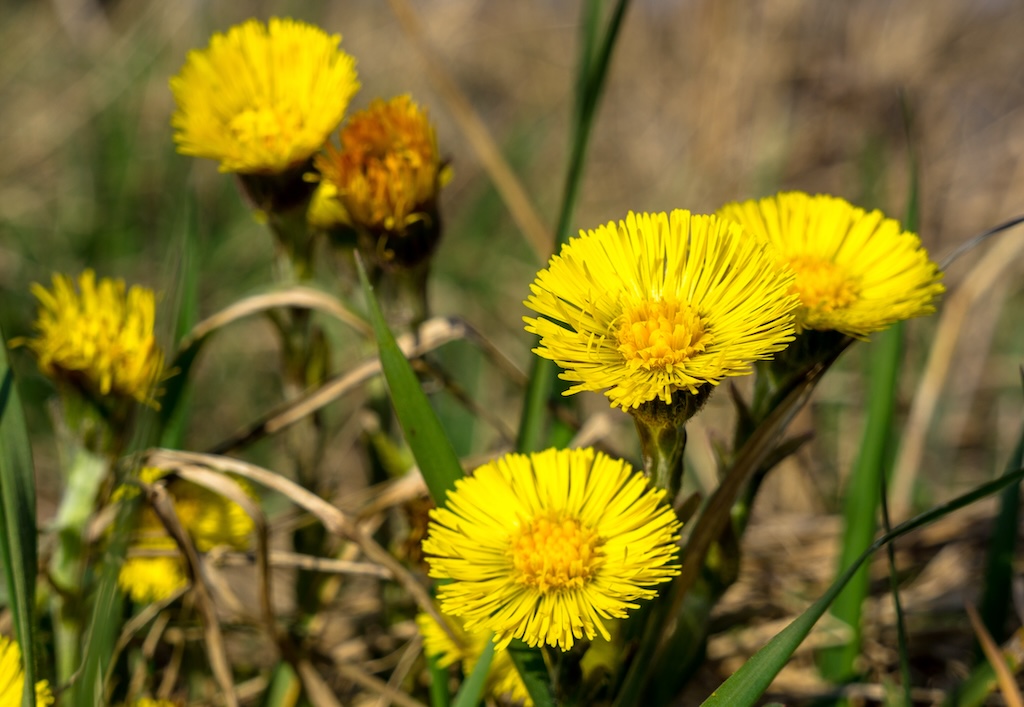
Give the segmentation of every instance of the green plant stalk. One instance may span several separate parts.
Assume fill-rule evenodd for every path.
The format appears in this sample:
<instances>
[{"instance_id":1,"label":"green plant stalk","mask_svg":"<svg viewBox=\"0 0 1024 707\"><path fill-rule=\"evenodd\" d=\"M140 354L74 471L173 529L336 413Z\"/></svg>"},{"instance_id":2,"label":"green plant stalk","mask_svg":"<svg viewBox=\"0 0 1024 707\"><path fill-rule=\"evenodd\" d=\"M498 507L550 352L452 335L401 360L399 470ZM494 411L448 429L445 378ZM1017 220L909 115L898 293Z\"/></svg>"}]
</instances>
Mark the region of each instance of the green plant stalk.
<instances>
[{"instance_id":1,"label":"green plant stalk","mask_svg":"<svg viewBox=\"0 0 1024 707\"><path fill-rule=\"evenodd\" d=\"M37 542L34 470L28 433L13 371L8 362L6 339L0 330L0 529L0 559L7 588L16 636L21 649L25 689L21 701L22 707L35 707L34 685L36 681L33 610L35 605L35 585L37 570Z\"/></svg>"},{"instance_id":2,"label":"green plant stalk","mask_svg":"<svg viewBox=\"0 0 1024 707\"><path fill-rule=\"evenodd\" d=\"M572 128L572 143L560 211L555 233L554 251L558 251L568 240L596 111L604 87L611 58L629 0L618 0L601 41L597 42L598 23L602 2L583 2L584 19L582 25L584 31L577 85L576 113ZM517 449L522 452L538 451L546 446L545 433L548 403L552 401L557 368L551 360L538 358L533 362L520 422Z\"/></svg>"},{"instance_id":3,"label":"green plant stalk","mask_svg":"<svg viewBox=\"0 0 1024 707\"><path fill-rule=\"evenodd\" d=\"M109 470L108 461L82 447L77 447L71 454L66 486L53 526L57 539L57 544L49 566L50 577L57 591L52 593L50 604L55 637L55 663L57 684L66 684L81 665L82 635L82 583L85 528L96 506L98 495Z\"/></svg>"},{"instance_id":4,"label":"green plant stalk","mask_svg":"<svg viewBox=\"0 0 1024 707\"><path fill-rule=\"evenodd\" d=\"M867 560L879 549L897 538L1000 491L1024 478L1024 467L991 482L987 483L896 526L893 530L874 541L837 579L821 597L755 654L702 703L702 707L751 707L757 703L765 691L834 600Z\"/></svg>"},{"instance_id":5,"label":"green plant stalk","mask_svg":"<svg viewBox=\"0 0 1024 707\"><path fill-rule=\"evenodd\" d=\"M844 529L839 565L840 571L848 566L869 547L875 534L883 471L887 449L891 442L897 383L902 350L902 322L881 333L869 350L871 375L866 425L859 455L850 476L845 494ZM851 627L851 639L840 646L823 649L819 659L819 666L824 677L835 682L847 681L855 675L854 661L861 651L860 617L862 604L869 591L869 576L866 566L854 576L846 589L837 598L830 613Z\"/></svg>"}]
</instances>

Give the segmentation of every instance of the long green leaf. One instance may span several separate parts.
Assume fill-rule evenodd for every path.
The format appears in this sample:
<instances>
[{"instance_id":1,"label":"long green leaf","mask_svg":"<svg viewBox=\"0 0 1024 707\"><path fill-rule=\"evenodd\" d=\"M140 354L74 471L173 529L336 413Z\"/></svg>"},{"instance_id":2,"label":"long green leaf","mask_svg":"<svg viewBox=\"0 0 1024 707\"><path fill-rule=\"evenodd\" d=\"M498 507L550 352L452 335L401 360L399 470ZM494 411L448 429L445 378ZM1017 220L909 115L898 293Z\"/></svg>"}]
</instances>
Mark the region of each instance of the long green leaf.
<instances>
[{"instance_id":1,"label":"long green leaf","mask_svg":"<svg viewBox=\"0 0 1024 707\"><path fill-rule=\"evenodd\" d=\"M1021 490L1019 483L1005 489L1000 498L1000 507L989 546L983 593L979 606L979 613L987 630L997 642L1002 642L1006 635L1006 616L1012 609L1012 582L1015 574L1014 562L1019 526L1019 514ZM1006 467L1006 473L1024 466L1024 428L1022 428L1016 447Z\"/></svg>"},{"instance_id":2,"label":"long green leaf","mask_svg":"<svg viewBox=\"0 0 1024 707\"><path fill-rule=\"evenodd\" d=\"M488 639L470 675L463 683L456 697L453 707L476 707L480 702L482 698L487 676L496 650L493 641Z\"/></svg>"},{"instance_id":3,"label":"long green leaf","mask_svg":"<svg viewBox=\"0 0 1024 707\"><path fill-rule=\"evenodd\" d=\"M458 458L405 355L401 351L387 325L361 260L357 257L358 271L378 345L382 368L400 424L435 504L444 505L448 491L454 489L455 482L464 475Z\"/></svg>"},{"instance_id":4,"label":"long green leaf","mask_svg":"<svg viewBox=\"0 0 1024 707\"><path fill-rule=\"evenodd\" d=\"M886 453L891 441L897 383L902 350L902 322L877 336L870 346L870 375L869 406L864 434L859 453L845 492L844 531L839 563L839 572L848 566L870 545L877 528L877 516ZM819 665L825 678L835 681L847 680L854 675L854 661L860 651L860 621L862 604L869 591L869 579L866 568L854 576L849 585L837 598L832 608L832 614L852 628L851 638L843 645L823 650Z\"/></svg>"},{"instance_id":5,"label":"long green leaf","mask_svg":"<svg viewBox=\"0 0 1024 707\"><path fill-rule=\"evenodd\" d=\"M600 2L584 2L582 8L584 15L582 26L584 30L577 81L576 109L572 129L572 144L555 238L555 252L568 241L594 120L606 80L611 58L629 1L619 0L613 10L600 43L595 38L599 23L597 17L601 7ZM553 362L538 357L533 362L520 422L517 449L522 452L536 451L546 446L544 434L548 401L553 397L557 368Z\"/></svg>"},{"instance_id":6,"label":"long green leaf","mask_svg":"<svg viewBox=\"0 0 1024 707\"><path fill-rule=\"evenodd\" d=\"M875 541L833 584L826 593L763 647L706 700L702 703L703 707L753 707L833 601L863 564L880 548L897 538L1004 489L1024 478L1024 468L1019 470L988 483L902 523Z\"/></svg>"},{"instance_id":7,"label":"long green leaf","mask_svg":"<svg viewBox=\"0 0 1024 707\"><path fill-rule=\"evenodd\" d=\"M3 529L0 539L0 556L11 605L17 638L21 648L25 682L21 705L28 707L35 707L34 685L36 680L35 665L33 609L35 605L35 587L37 560L34 475L30 443L13 372L8 363L6 340L0 331L0 525Z\"/></svg>"}]
</instances>

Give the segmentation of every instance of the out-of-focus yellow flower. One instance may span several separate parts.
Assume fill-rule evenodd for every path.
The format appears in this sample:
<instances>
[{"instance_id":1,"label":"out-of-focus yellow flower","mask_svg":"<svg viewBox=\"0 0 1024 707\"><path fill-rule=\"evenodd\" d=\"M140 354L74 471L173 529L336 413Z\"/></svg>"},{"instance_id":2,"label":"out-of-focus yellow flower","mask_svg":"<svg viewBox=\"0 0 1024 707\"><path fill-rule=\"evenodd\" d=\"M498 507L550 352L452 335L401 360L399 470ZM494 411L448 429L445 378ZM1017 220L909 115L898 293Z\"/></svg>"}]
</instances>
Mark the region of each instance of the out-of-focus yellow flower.
<instances>
[{"instance_id":1,"label":"out-of-focus yellow flower","mask_svg":"<svg viewBox=\"0 0 1024 707\"><path fill-rule=\"evenodd\" d=\"M145 603L165 600L188 585L185 566L175 543L152 508L146 506L139 511L128 556L119 573L119 584L136 602ZM192 539L198 551L205 552L217 546L227 546L237 550L248 549L254 523L240 505L206 488L181 479L174 479L167 485L179 520ZM168 471L147 466L139 471L139 480L152 485L167 475ZM138 490L135 486L123 485L114 492L114 501L137 495ZM243 481L235 479L245 491L251 491Z\"/></svg>"},{"instance_id":2,"label":"out-of-focus yellow flower","mask_svg":"<svg viewBox=\"0 0 1024 707\"><path fill-rule=\"evenodd\" d=\"M387 101L377 99L364 111L354 114L340 133L341 148L328 144L324 153L315 157L315 164L325 181L332 184L352 223L371 231L402 235L413 224L426 221L428 228L436 228L438 192L447 179L448 172L441 163L434 129L426 113L406 94Z\"/></svg>"},{"instance_id":3,"label":"out-of-focus yellow flower","mask_svg":"<svg viewBox=\"0 0 1024 707\"><path fill-rule=\"evenodd\" d=\"M562 379L576 383L565 392L604 391L612 405L628 410L657 399L669 405L678 391L696 395L726 377L748 374L754 361L768 359L792 340L795 297L788 293L793 281L793 273L778 264L759 240L743 237L742 228L724 219L677 210L667 214L629 214L623 222L607 224L571 240L537 276L525 305L541 316L524 318L527 331L541 335L540 346L533 351L563 367Z\"/></svg>"},{"instance_id":4,"label":"out-of-focus yellow flower","mask_svg":"<svg viewBox=\"0 0 1024 707\"><path fill-rule=\"evenodd\" d=\"M310 226L317 229L328 231L341 227L352 226L347 212L338 198L337 189L333 183L325 181L321 181L314 192L307 213L307 221Z\"/></svg>"},{"instance_id":5,"label":"out-of-focus yellow flower","mask_svg":"<svg viewBox=\"0 0 1024 707\"><path fill-rule=\"evenodd\" d=\"M448 625L454 635L456 641L429 614L421 613L416 616L416 622L424 641L424 648L427 655L437 658L439 667L446 668L459 661L465 675L471 674L490 637L490 631L480 630L471 633L465 630L464 622L456 617L448 617ZM485 686L485 693L495 698L503 698L530 707L534 704L519 674L506 649L495 650Z\"/></svg>"},{"instance_id":6,"label":"out-of-focus yellow flower","mask_svg":"<svg viewBox=\"0 0 1024 707\"><path fill-rule=\"evenodd\" d=\"M17 642L10 638L0 636L0 707L21 707L25 681L20 648ZM46 680L36 681L35 689L37 706L44 707L54 704L54 698Z\"/></svg>"},{"instance_id":7,"label":"out-of-focus yellow flower","mask_svg":"<svg viewBox=\"0 0 1024 707\"><path fill-rule=\"evenodd\" d=\"M219 160L221 171L248 174L277 174L303 163L319 150L333 130L339 125L350 100L359 88L354 59L339 48L340 35L329 35L316 26L289 19L271 18L267 25L253 18L228 30L227 34L214 34L207 49L190 51L181 72L170 81L178 107L171 121L180 153Z\"/></svg>"},{"instance_id":8,"label":"out-of-focus yellow flower","mask_svg":"<svg viewBox=\"0 0 1024 707\"><path fill-rule=\"evenodd\" d=\"M145 698L140 698L135 700L131 703L131 707L180 707L179 703L168 700Z\"/></svg>"},{"instance_id":9,"label":"out-of-focus yellow flower","mask_svg":"<svg viewBox=\"0 0 1024 707\"><path fill-rule=\"evenodd\" d=\"M36 337L17 341L34 351L41 371L49 377L83 388L92 395L130 398L156 407L156 387L163 374L164 356L154 337L155 296L152 290L136 285L127 290L124 281L104 278L97 281L93 270L85 270L79 278L77 291L71 277L54 274L52 290L33 283L32 290L41 305L34 325Z\"/></svg>"},{"instance_id":10,"label":"out-of-focus yellow flower","mask_svg":"<svg viewBox=\"0 0 1024 707\"><path fill-rule=\"evenodd\" d=\"M637 600L655 597L654 586L670 580L679 570L676 560L679 521L671 508L664 503L664 489L648 489L645 477L626 463L589 449L551 450L530 455L508 454L477 469L472 476L457 481L443 508L432 510L428 536L423 544L432 577L453 580L439 587L440 606L446 614L463 618L467 632L494 631L497 648L505 648L514 637L534 646L547 644L568 651L578 638L610 635L603 622L611 618L624 618Z\"/></svg>"},{"instance_id":11,"label":"out-of-focus yellow flower","mask_svg":"<svg viewBox=\"0 0 1024 707\"><path fill-rule=\"evenodd\" d=\"M934 312L934 301L944 291L939 268L930 260L917 235L902 230L898 222L877 211L867 212L838 197L789 192L758 200L727 204L718 213L743 225L749 233L770 243L779 260L793 269L796 275L793 291L800 296L801 305L796 318L797 329L832 330L861 339L896 322Z\"/></svg>"}]
</instances>

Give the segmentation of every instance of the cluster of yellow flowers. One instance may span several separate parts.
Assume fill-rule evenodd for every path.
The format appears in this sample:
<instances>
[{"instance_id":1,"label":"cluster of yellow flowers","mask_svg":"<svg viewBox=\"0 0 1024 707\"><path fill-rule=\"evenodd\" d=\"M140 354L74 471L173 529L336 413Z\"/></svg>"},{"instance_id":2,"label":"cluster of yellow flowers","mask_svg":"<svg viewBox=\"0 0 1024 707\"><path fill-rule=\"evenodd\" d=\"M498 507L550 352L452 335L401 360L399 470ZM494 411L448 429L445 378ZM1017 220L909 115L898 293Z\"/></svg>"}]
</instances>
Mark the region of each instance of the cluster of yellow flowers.
<instances>
[{"instance_id":1,"label":"cluster of yellow flowers","mask_svg":"<svg viewBox=\"0 0 1024 707\"><path fill-rule=\"evenodd\" d=\"M791 193L723 206L717 214L641 213L579 233L539 273L524 304L537 315L525 317L526 330L541 337L535 353L558 363L573 392L602 391L613 406L632 412L649 404L671 405L684 396L703 396L727 377L749 374L755 362L769 360L811 329L862 339L898 321L930 313L942 290L941 273L914 235L877 211L866 212L837 197ZM434 510L423 548L439 586L440 607L451 620L444 628L426 614L417 619L428 653L470 671L492 634L498 649L487 690L530 704L525 687L504 649L514 640L570 650L576 641L610 637L607 622L622 617L679 573L677 559L680 524L662 488L654 488L627 463L588 449L505 455L457 482L444 507ZM301 22L272 18L266 25L254 19L213 37L207 50L193 51L171 85L178 107L172 122L180 152L217 160L222 171L267 178L297 172L320 182L307 214L315 228L348 227L376 237L399 237L437 224L437 197L448 176L427 114L407 96L374 101L340 129L337 146L330 142L359 86L353 59L339 48L340 37ZM34 286L41 306L35 338L27 341L43 372L99 396L117 396L154 405L165 363L153 336L154 293L86 271L75 286L69 278L55 275L53 289ZM144 508L138 517L131 554L120 571L120 585L138 602L162 601L186 586L185 568L175 544L152 509ZM194 484L175 478L168 483L177 514L201 552L220 544L242 550L248 543L253 523L238 505ZM0 642L0 671L7 667L18 646ZM148 468L139 473L146 484L165 480L166 471ZM122 487L114 497L127 498L133 487Z\"/></svg>"},{"instance_id":2,"label":"cluster of yellow flowers","mask_svg":"<svg viewBox=\"0 0 1024 707\"><path fill-rule=\"evenodd\" d=\"M388 100L375 99L366 110L356 113L340 131L338 147L330 139L359 88L354 59L340 48L341 35L329 35L319 28L296 20L273 18L266 24L254 19L212 37L208 49L192 51L171 85L178 106L172 120L180 153L218 160L222 171L250 175L274 176L297 170L320 182L307 214L312 226L326 230L346 226L376 234L404 235L411 223L436 221L436 197L448 174L440 158L435 132L426 112L405 94Z\"/></svg>"},{"instance_id":3,"label":"cluster of yellow flowers","mask_svg":"<svg viewBox=\"0 0 1024 707\"><path fill-rule=\"evenodd\" d=\"M605 391L612 405L629 410L656 399L668 404L679 390L695 395L702 386L717 385L724 377L749 374L753 362L773 357L805 329L833 331L861 339L898 321L934 312L934 299L942 292L941 273L922 247L919 238L876 211L868 213L836 197L793 192L722 207L718 215L702 216L679 210L668 214L629 214L625 220L585 232L565 246L538 275L525 304L541 316L525 318L527 331L541 335L536 354L554 360L565 370L561 377L576 384L565 392Z\"/></svg>"},{"instance_id":4,"label":"cluster of yellow flowers","mask_svg":"<svg viewBox=\"0 0 1024 707\"><path fill-rule=\"evenodd\" d=\"M148 603L166 600L188 585L184 562L177 545L154 510L147 505L136 514L135 526L129 554L119 572L118 583L137 603ZM218 545L241 551L249 548L254 523L241 506L205 488L175 477L168 485L175 512L182 527L188 532L198 551L207 552ZM168 476L168 470L146 466L138 472L138 480L147 484L155 483ZM114 500L123 500L138 494L138 486L124 485L115 490Z\"/></svg>"}]
</instances>

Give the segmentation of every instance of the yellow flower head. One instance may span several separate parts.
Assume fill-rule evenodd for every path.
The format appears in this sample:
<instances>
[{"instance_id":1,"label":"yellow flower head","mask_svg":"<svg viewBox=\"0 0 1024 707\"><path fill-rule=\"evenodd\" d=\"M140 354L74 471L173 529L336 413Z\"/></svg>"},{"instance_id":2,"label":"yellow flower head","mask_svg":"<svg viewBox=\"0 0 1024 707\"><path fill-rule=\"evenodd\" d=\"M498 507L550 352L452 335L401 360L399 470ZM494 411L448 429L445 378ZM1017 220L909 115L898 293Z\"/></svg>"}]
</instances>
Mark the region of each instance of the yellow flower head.
<instances>
[{"instance_id":1,"label":"yellow flower head","mask_svg":"<svg viewBox=\"0 0 1024 707\"><path fill-rule=\"evenodd\" d=\"M155 299L153 291L138 285L127 290L124 281L103 278L97 283L94 271L86 270L80 275L77 291L70 277L54 274L52 291L33 283L32 290L41 305L34 325L37 337L19 341L35 352L40 370L49 377L81 386L94 395L128 397L155 406L156 385L163 375L163 354L154 337Z\"/></svg>"},{"instance_id":2,"label":"yellow flower head","mask_svg":"<svg viewBox=\"0 0 1024 707\"><path fill-rule=\"evenodd\" d=\"M758 200L727 204L720 211L721 215L742 224L748 232L771 243L780 260L790 266L797 274L792 290L799 295L802 305L797 313L796 329L833 330L861 339L896 322L934 312L934 299L945 290L940 282L942 273L929 258L917 235L902 230L898 222L877 211L867 212L837 197L790 192Z\"/></svg>"},{"instance_id":3,"label":"yellow flower head","mask_svg":"<svg viewBox=\"0 0 1024 707\"><path fill-rule=\"evenodd\" d=\"M470 674L489 640L490 632L486 630L467 632L463 620L451 616L447 622L455 637L456 641L427 613L419 613L416 618L417 625L423 638L425 651L429 656L436 657L440 667L445 668L459 661L466 676ZM505 698L514 703L532 707L533 703L519 673L506 650L497 650L493 658L485 687L486 694L496 698Z\"/></svg>"},{"instance_id":4,"label":"yellow flower head","mask_svg":"<svg viewBox=\"0 0 1024 707\"><path fill-rule=\"evenodd\" d=\"M12 639L0 636L0 707L21 707L25 681L22 664L22 658L20 648L17 642ZM36 681L35 689L37 706L44 707L54 704L54 698L47 681Z\"/></svg>"},{"instance_id":5,"label":"yellow flower head","mask_svg":"<svg viewBox=\"0 0 1024 707\"><path fill-rule=\"evenodd\" d=\"M695 395L704 384L717 385L724 377L748 374L753 361L769 358L792 340L795 297L788 294L793 274L775 263L762 243L743 237L742 228L723 219L676 210L668 214L629 214L625 220L588 231L571 240L537 276L525 305L542 316L524 319L527 331L541 335L540 346L533 351L565 368L561 378L577 383L565 392L605 391L613 406L630 409L656 399L671 405L674 392L684 390Z\"/></svg>"},{"instance_id":6,"label":"yellow flower head","mask_svg":"<svg viewBox=\"0 0 1024 707\"><path fill-rule=\"evenodd\" d=\"M119 584L138 604L165 600L187 585L185 566L175 543L154 511L147 505L137 514L132 546L119 574ZM237 550L248 549L254 523L240 505L204 487L176 478L169 483L168 488L179 520L192 539L198 551L205 552L217 546L227 546ZM168 471L147 466L139 472L139 479L145 483L153 483L168 475ZM126 485L115 490L114 499L118 500L138 494L138 487ZM235 479L245 491L252 492L241 480Z\"/></svg>"},{"instance_id":7,"label":"yellow flower head","mask_svg":"<svg viewBox=\"0 0 1024 707\"><path fill-rule=\"evenodd\" d=\"M435 219L437 195L448 174L440 161L435 131L426 114L407 94L387 101L375 99L368 109L353 115L340 133L341 148L328 144L324 154L316 156L315 164L325 181L334 185L339 199L353 223L371 230L401 234L414 222Z\"/></svg>"},{"instance_id":8,"label":"yellow flower head","mask_svg":"<svg viewBox=\"0 0 1024 707\"><path fill-rule=\"evenodd\" d=\"M131 707L180 707L180 703L175 702L168 700L145 698L140 698L135 700L131 703Z\"/></svg>"},{"instance_id":9,"label":"yellow flower head","mask_svg":"<svg viewBox=\"0 0 1024 707\"><path fill-rule=\"evenodd\" d=\"M664 489L648 489L646 479L627 464L590 449L550 450L529 455L509 454L476 470L472 476L459 480L443 508L432 510L428 535L423 544L432 577L453 580L439 588L440 607L447 614L464 619L466 632L493 631L498 648L505 648L514 637L534 646L545 644L567 650L581 637L609 636L603 620L625 617L637 599L651 599L657 592L652 587L679 573L676 558L679 522L671 508L664 503Z\"/></svg>"},{"instance_id":10,"label":"yellow flower head","mask_svg":"<svg viewBox=\"0 0 1024 707\"><path fill-rule=\"evenodd\" d=\"M340 35L328 35L318 27L289 19L271 18L266 26L254 18L232 28L225 34L214 34L207 49L190 51L181 72L169 82L178 107L171 121L180 153L219 160L221 171L249 174L276 174L303 163L319 150L335 127L339 125L349 102L359 88L354 59L339 48Z\"/></svg>"}]
</instances>

